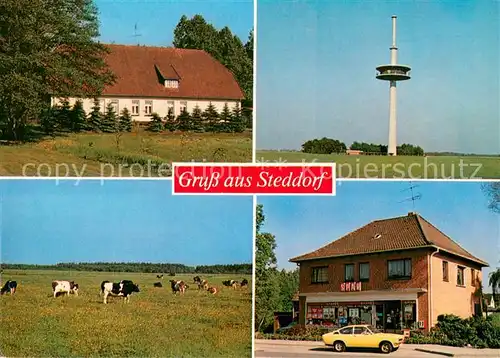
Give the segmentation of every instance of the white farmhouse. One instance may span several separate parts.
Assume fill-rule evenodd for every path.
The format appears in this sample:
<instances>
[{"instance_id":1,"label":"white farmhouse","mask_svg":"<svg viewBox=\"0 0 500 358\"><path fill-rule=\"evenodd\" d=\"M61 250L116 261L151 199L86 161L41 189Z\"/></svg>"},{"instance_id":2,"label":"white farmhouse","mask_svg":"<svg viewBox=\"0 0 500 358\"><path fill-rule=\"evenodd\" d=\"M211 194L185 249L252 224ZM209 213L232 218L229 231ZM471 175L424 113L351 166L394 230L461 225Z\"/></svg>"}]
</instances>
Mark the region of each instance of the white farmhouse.
<instances>
[{"instance_id":1,"label":"white farmhouse","mask_svg":"<svg viewBox=\"0 0 500 358\"><path fill-rule=\"evenodd\" d=\"M102 113L110 102L116 113L120 113L124 108L128 108L134 121L149 121L153 112L165 118L171 108L176 117L185 109L190 113L198 105L203 112L211 102L220 113L226 103L232 109L239 105L244 96L242 91L231 72L219 62L203 50L121 45L105 45L111 50L106 58L106 62L116 77L116 82L112 85L105 88L99 100ZM94 104L94 98L82 99L85 112L90 113ZM51 104L55 105L61 102L61 98L52 98ZM70 106L76 102L77 98L69 98Z\"/></svg>"}]
</instances>

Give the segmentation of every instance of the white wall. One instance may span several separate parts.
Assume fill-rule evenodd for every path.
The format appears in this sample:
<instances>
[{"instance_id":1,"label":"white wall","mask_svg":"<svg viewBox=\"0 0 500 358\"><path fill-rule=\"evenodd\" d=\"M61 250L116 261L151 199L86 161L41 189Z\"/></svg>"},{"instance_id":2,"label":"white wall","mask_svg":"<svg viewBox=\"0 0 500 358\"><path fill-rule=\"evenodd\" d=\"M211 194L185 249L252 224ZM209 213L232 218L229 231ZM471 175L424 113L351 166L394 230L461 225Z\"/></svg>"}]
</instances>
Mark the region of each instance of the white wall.
<instances>
[{"instance_id":1,"label":"white wall","mask_svg":"<svg viewBox=\"0 0 500 358\"><path fill-rule=\"evenodd\" d=\"M149 121L151 117L146 115L145 114L145 101L153 101L153 105L152 112L155 112L162 117L165 117L168 113L168 102L174 102L174 115L177 116L180 114L181 103L186 102L188 112L192 112L195 107L199 106L202 111L206 109L210 102L211 102L219 113L221 112L226 102L228 105L230 110L232 110L236 104L240 105L240 101L230 100L225 101L215 100L194 100L173 98L163 99L141 98L106 97L99 98L105 101L104 108L112 101L117 99L119 113L126 107L132 114L132 100L139 100L139 115L133 115L132 118L135 121ZM94 101L93 99L82 99L84 109L87 115L91 112ZM53 98L50 104L55 105L60 103L62 99ZM73 106L77 99L75 98L69 98L70 105Z\"/></svg>"}]
</instances>

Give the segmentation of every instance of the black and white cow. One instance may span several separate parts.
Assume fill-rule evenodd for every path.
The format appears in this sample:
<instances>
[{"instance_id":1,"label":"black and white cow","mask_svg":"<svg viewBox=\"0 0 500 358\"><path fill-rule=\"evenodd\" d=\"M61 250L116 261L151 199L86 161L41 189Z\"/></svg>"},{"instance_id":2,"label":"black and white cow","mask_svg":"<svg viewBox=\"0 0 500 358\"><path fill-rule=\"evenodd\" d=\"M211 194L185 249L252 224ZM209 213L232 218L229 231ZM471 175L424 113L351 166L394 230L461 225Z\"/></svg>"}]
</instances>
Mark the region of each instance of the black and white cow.
<instances>
[{"instance_id":1,"label":"black and white cow","mask_svg":"<svg viewBox=\"0 0 500 358\"><path fill-rule=\"evenodd\" d=\"M15 281L8 280L1 289L0 291L0 295L2 295L8 292L9 293L12 295L16 292L17 286L17 282Z\"/></svg>"},{"instance_id":2,"label":"black and white cow","mask_svg":"<svg viewBox=\"0 0 500 358\"><path fill-rule=\"evenodd\" d=\"M163 287L161 282L156 282L152 285L154 285L154 287L159 287L159 288Z\"/></svg>"},{"instance_id":3,"label":"black and white cow","mask_svg":"<svg viewBox=\"0 0 500 358\"><path fill-rule=\"evenodd\" d=\"M164 274L163 276L163 274L155 276L158 278L156 279L163 279Z\"/></svg>"},{"instance_id":4,"label":"black and white cow","mask_svg":"<svg viewBox=\"0 0 500 358\"><path fill-rule=\"evenodd\" d=\"M170 280L172 291L175 294L179 293L180 294L184 294L188 286L184 281L174 280Z\"/></svg>"},{"instance_id":5,"label":"black and white cow","mask_svg":"<svg viewBox=\"0 0 500 358\"><path fill-rule=\"evenodd\" d=\"M52 282L53 297L56 298L58 294L67 294L65 295L73 294L78 297L79 285L73 281L69 281L57 280Z\"/></svg>"},{"instance_id":6,"label":"black and white cow","mask_svg":"<svg viewBox=\"0 0 500 358\"><path fill-rule=\"evenodd\" d=\"M198 289L200 290L202 289L207 290L209 286L208 285L208 281L205 279L203 279L197 283L198 285Z\"/></svg>"},{"instance_id":7,"label":"black and white cow","mask_svg":"<svg viewBox=\"0 0 500 358\"><path fill-rule=\"evenodd\" d=\"M240 284L241 288L242 287L248 286L249 283L247 279L243 279Z\"/></svg>"},{"instance_id":8,"label":"black and white cow","mask_svg":"<svg viewBox=\"0 0 500 358\"><path fill-rule=\"evenodd\" d=\"M224 286L229 287L233 287L231 288L236 289L239 283L238 281L232 280L227 280L222 282Z\"/></svg>"},{"instance_id":9,"label":"black and white cow","mask_svg":"<svg viewBox=\"0 0 500 358\"><path fill-rule=\"evenodd\" d=\"M104 304L107 304L107 297L111 295L112 296L117 296L124 297L124 302L129 302L131 295L135 292L139 293L140 291L138 285L129 280L123 280L118 283L114 283L109 281L103 281L101 284L101 292L104 296Z\"/></svg>"},{"instance_id":10,"label":"black and white cow","mask_svg":"<svg viewBox=\"0 0 500 358\"><path fill-rule=\"evenodd\" d=\"M199 276L195 276L193 279L194 284L199 284L201 282L201 278Z\"/></svg>"}]
</instances>

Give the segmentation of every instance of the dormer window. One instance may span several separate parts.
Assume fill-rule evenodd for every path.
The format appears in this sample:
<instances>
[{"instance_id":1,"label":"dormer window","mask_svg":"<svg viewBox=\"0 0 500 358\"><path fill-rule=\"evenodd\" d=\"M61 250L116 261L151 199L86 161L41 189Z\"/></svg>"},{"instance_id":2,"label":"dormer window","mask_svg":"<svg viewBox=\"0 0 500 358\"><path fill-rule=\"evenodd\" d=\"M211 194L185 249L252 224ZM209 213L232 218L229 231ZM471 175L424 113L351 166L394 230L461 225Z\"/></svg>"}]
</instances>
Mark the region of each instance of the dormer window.
<instances>
[{"instance_id":1,"label":"dormer window","mask_svg":"<svg viewBox=\"0 0 500 358\"><path fill-rule=\"evenodd\" d=\"M165 82L165 87L168 88L175 88L175 89L179 87L179 81L176 79L166 79Z\"/></svg>"}]
</instances>

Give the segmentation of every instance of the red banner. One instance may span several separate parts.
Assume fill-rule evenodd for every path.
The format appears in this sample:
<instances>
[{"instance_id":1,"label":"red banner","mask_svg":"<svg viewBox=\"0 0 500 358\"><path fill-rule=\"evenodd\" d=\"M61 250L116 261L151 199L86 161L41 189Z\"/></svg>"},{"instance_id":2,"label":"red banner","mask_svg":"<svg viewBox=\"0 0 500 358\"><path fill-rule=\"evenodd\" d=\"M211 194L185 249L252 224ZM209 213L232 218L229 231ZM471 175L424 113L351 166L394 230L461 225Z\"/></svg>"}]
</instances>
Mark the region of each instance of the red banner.
<instances>
[{"instance_id":1,"label":"red banner","mask_svg":"<svg viewBox=\"0 0 500 358\"><path fill-rule=\"evenodd\" d=\"M255 195L335 195L335 164L261 164L248 164L186 163L173 163L173 181L172 186L173 194L182 195Z\"/></svg>"}]
</instances>

